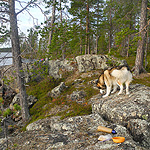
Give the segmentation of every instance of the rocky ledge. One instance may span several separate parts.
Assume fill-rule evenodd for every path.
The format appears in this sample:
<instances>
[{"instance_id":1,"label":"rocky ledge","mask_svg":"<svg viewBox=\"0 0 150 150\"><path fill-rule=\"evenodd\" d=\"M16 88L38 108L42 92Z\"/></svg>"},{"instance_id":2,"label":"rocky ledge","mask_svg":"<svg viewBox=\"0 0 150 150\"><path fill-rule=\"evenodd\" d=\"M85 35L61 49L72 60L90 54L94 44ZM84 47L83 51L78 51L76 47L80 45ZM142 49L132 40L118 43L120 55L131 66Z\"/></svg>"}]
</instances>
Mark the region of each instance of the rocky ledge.
<instances>
[{"instance_id":1,"label":"rocky ledge","mask_svg":"<svg viewBox=\"0 0 150 150\"><path fill-rule=\"evenodd\" d=\"M15 131L8 139L9 149L28 150L36 150L34 149L43 150L99 150L146 150L150 149L150 88L143 85L135 84L137 85L131 85L130 90L131 93L128 96L124 94L118 96L116 93L104 98L100 94L96 95L89 100L89 102L92 106L92 114L85 116L81 116L66 118L61 120L59 116L43 119L37 121L30 124L26 127L26 131L22 132ZM125 142L121 143L115 143L111 140L103 142L97 140L100 135L106 135L109 133L102 132L98 132L97 128L99 125L112 128L118 133L112 136L117 136L125 137ZM1 150L6 146L6 139L2 138L0 141Z\"/></svg>"}]
</instances>

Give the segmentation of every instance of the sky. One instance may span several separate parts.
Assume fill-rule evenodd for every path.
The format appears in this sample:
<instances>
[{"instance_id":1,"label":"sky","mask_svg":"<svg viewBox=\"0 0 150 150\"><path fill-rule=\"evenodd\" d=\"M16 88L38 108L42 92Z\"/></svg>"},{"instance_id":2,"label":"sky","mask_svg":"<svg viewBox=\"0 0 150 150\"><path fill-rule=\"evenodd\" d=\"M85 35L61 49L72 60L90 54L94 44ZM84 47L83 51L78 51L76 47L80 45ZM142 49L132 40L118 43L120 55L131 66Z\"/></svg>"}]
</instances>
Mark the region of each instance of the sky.
<instances>
[{"instance_id":1,"label":"sky","mask_svg":"<svg viewBox=\"0 0 150 150\"><path fill-rule=\"evenodd\" d=\"M34 28L36 24L37 25L41 25L41 23L43 23L46 19L46 18L42 12L41 13L40 7L44 12L46 10L43 2L42 1L44 0L38 0L38 4L40 8L37 7L31 8L32 7L28 7L28 12L25 10L17 15L17 19L18 27L19 27L18 29L19 33L23 32L24 34L28 35L28 34L27 30L31 28ZM15 6L16 10L16 14L18 12L24 8L30 0L26 0L26 1L21 0L20 2L24 2L20 4L20 3L16 1ZM11 45L8 41L8 43L0 45L0 48L7 47L11 47ZM30 16L32 15L33 17ZM47 17L49 17L48 15ZM34 16L34 20L33 18Z\"/></svg>"},{"instance_id":2,"label":"sky","mask_svg":"<svg viewBox=\"0 0 150 150\"><path fill-rule=\"evenodd\" d=\"M28 6L28 9L29 13L25 10L17 16L18 22L19 32L25 32L23 33L28 34L27 31L27 29L31 29L30 28L35 26L36 25L40 25L42 21L43 23L45 20L45 18L43 14L39 8L29 8ZM19 3L16 3L16 12L17 12L22 9ZM42 3L40 3L39 5L44 11L44 7ZM26 6L26 4L21 4L24 6ZM32 15L33 17L30 16ZM33 18L34 16L34 20Z\"/></svg>"},{"instance_id":3,"label":"sky","mask_svg":"<svg viewBox=\"0 0 150 150\"><path fill-rule=\"evenodd\" d=\"M18 29L19 33L23 32L24 34L28 35L28 34L27 30L31 28L34 28L35 25L39 25L46 20L43 13L41 11L38 7L36 8L32 8L28 7L28 12L25 10L19 14L17 16ZM23 7L27 6L26 5L26 3L22 3L21 5L17 2L15 3L16 13L20 11L22 8ZM11 43L10 42L6 42L6 43L0 45L0 48L6 47L4 48L11 47ZM39 4L39 6L43 9L41 10L45 10L45 8L41 1L43 0L38 0ZM34 19L30 16L32 15L34 18ZM26 1L28 2L30 0ZM9 24L8 27L9 29Z\"/></svg>"},{"instance_id":4,"label":"sky","mask_svg":"<svg viewBox=\"0 0 150 150\"><path fill-rule=\"evenodd\" d=\"M37 3L40 8L37 7L32 8L28 7L29 11L29 13L25 10L17 16L19 29L19 32L21 32L21 31L25 33L26 35L27 33L27 29L28 29L35 26L35 25L39 25L46 20L46 18L42 12L41 13L40 7L44 12L46 10L45 5L45 3L41 2L44 0L38 0L38 3ZM17 12L21 9L22 9L20 4L16 2L16 12ZM27 5L24 3L22 3L22 6L24 7ZM29 14L30 13L35 19L32 18ZM71 3L66 4L69 6L70 4ZM47 9L51 9L53 8L49 8ZM29 1L31 0L26 0ZM48 15L47 17L49 17ZM51 13L50 14L51 16Z\"/></svg>"}]
</instances>

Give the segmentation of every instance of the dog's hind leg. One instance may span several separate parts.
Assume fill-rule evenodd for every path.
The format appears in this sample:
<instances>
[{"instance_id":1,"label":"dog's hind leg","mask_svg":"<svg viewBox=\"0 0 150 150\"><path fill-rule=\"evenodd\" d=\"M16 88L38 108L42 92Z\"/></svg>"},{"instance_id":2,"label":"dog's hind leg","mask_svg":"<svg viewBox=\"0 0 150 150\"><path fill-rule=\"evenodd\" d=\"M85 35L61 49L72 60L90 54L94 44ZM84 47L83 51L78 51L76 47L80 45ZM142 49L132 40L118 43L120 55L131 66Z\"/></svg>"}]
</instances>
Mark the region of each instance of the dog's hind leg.
<instances>
[{"instance_id":1,"label":"dog's hind leg","mask_svg":"<svg viewBox=\"0 0 150 150\"><path fill-rule=\"evenodd\" d=\"M128 80L126 83L125 81L126 89L126 95L129 95L130 94L129 90L129 86L130 82Z\"/></svg>"},{"instance_id":2,"label":"dog's hind leg","mask_svg":"<svg viewBox=\"0 0 150 150\"><path fill-rule=\"evenodd\" d=\"M118 79L117 84L119 85L120 89L120 90L118 94L118 95L122 94L123 90L123 85Z\"/></svg>"}]
</instances>

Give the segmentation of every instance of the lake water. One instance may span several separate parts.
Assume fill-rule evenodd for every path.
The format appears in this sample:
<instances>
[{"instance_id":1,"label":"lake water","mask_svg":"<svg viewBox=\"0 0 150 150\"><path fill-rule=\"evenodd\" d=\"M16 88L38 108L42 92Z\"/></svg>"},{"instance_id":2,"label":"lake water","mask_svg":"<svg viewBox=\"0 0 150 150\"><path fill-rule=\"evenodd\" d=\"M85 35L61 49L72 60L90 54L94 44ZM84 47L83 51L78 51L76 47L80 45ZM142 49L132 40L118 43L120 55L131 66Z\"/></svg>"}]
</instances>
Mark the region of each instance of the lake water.
<instances>
[{"instance_id":1,"label":"lake water","mask_svg":"<svg viewBox=\"0 0 150 150\"><path fill-rule=\"evenodd\" d=\"M10 52L0 52L0 66L2 66L11 65L13 60L11 59L13 58L6 58L8 57L12 57L12 53ZM24 63L28 63L32 62L32 63L38 60L36 59L22 59L23 64Z\"/></svg>"},{"instance_id":2,"label":"lake water","mask_svg":"<svg viewBox=\"0 0 150 150\"><path fill-rule=\"evenodd\" d=\"M10 52L0 52L0 66L11 65L12 63L12 58L6 58L8 57L12 57L12 53Z\"/></svg>"}]
</instances>

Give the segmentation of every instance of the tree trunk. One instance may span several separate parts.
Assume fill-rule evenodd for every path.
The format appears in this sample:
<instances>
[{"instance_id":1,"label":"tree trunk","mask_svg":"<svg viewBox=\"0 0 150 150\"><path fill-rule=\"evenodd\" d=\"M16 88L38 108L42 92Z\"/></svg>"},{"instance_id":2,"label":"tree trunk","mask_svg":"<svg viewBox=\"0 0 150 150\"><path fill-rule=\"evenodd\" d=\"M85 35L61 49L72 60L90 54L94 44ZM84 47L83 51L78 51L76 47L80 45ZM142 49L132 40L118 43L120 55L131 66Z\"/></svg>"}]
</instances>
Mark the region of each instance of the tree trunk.
<instances>
[{"instance_id":1,"label":"tree trunk","mask_svg":"<svg viewBox=\"0 0 150 150\"><path fill-rule=\"evenodd\" d=\"M146 30L143 28L146 26L147 10L147 0L142 0L141 12L140 25L140 34L141 38L138 42L139 44L137 50L136 58L135 63L135 69L134 71L135 75L138 75L146 70L144 68L143 66L144 56L145 40L146 34Z\"/></svg>"},{"instance_id":2,"label":"tree trunk","mask_svg":"<svg viewBox=\"0 0 150 150\"><path fill-rule=\"evenodd\" d=\"M144 59L145 57L145 68L146 68L148 64L147 57L148 45L148 43L149 39L148 41L149 37L148 26L147 28L147 32L146 43L145 54Z\"/></svg>"},{"instance_id":3,"label":"tree trunk","mask_svg":"<svg viewBox=\"0 0 150 150\"><path fill-rule=\"evenodd\" d=\"M19 39L18 33L17 18L15 11L15 0L9 0L10 10L10 20L11 36L12 52L13 56L13 60L16 71L17 77L17 82L21 97L20 102L22 114L22 117L23 121L27 121L29 118L29 112L27 102L27 98L26 91L24 83L24 75L22 67L21 58L20 54L21 54L20 50Z\"/></svg>"},{"instance_id":4,"label":"tree trunk","mask_svg":"<svg viewBox=\"0 0 150 150\"><path fill-rule=\"evenodd\" d=\"M81 18L80 21L80 54L82 54L82 31Z\"/></svg>"},{"instance_id":5,"label":"tree trunk","mask_svg":"<svg viewBox=\"0 0 150 150\"><path fill-rule=\"evenodd\" d=\"M90 49L89 36L89 4L88 0L87 1L87 10L86 23L86 41L85 50L85 54L88 54L86 53L90 54Z\"/></svg>"},{"instance_id":6,"label":"tree trunk","mask_svg":"<svg viewBox=\"0 0 150 150\"><path fill-rule=\"evenodd\" d=\"M111 10L111 6L110 5L109 18L110 27L109 34L109 54L111 52L112 42L112 16L111 12L112 14ZM110 3L112 2L111 0Z\"/></svg>"},{"instance_id":7,"label":"tree trunk","mask_svg":"<svg viewBox=\"0 0 150 150\"><path fill-rule=\"evenodd\" d=\"M130 43L130 35L128 35L128 46L126 54L127 57L129 57L129 53Z\"/></svg>"},{"instance_id":8,"label":"tree trunk","mask_svg":"<svg viewBox=\"0 0 150 150\"><path fill-rule=\"evenodd\" d=\"M49 53L49 47L51 44L52 36L53 32L53 28L55 20L55 13L56 5L55 7L56 3L56 0L53 0L53 4L52 13L51 21L50 25L51 29L49 33L48 45L47 46L47 53ZM47 59L48 59L48 58L47 57Z\"/></svg>"},{"instance_id":9,"label":"tree trunk","mask_svg":"<svg viewBox=\"0 0 150 150\"><path fill-rule=\"evenodd\" d=\"M93 53L98 54L98 41L99 37L97 32L96 39L96 43L95 52Z\"/></svg>"},{"instance_id":10,"label":"tree trunk","mask_svg":"<svg viewBox=\"0 0 150 150\"><path fill-rule=\"evenodd\" d=\"M97 18L97 23L96 36L96 41L95 54L98 54L98 43L99 37L101 35L98 35L99 26L98 28L99 24L99 12L96 13L98 13ZM99 0L98 0L97 7L99 11Z\"/></svg>"}]
</instances>

